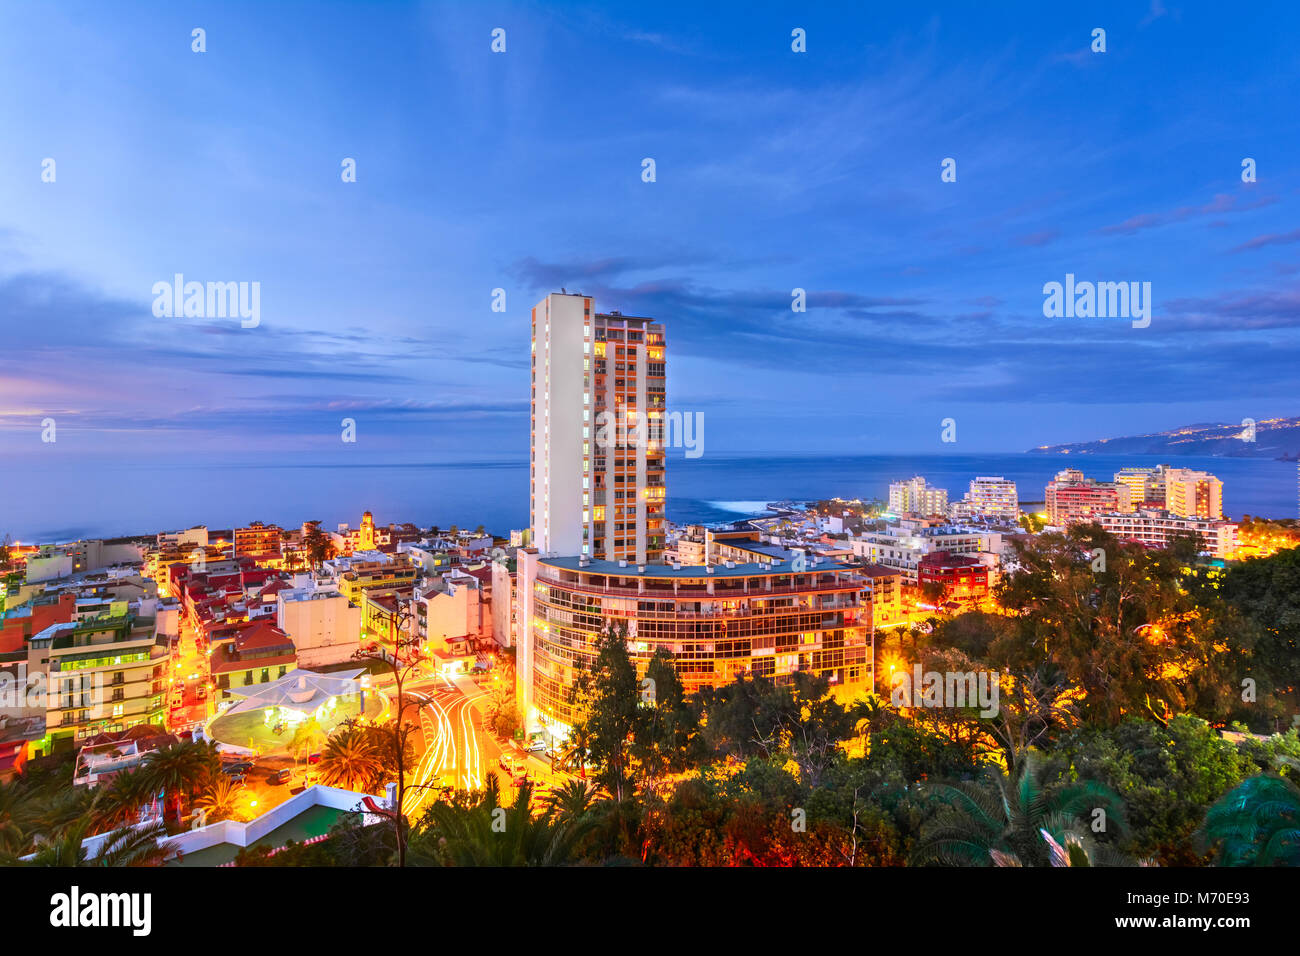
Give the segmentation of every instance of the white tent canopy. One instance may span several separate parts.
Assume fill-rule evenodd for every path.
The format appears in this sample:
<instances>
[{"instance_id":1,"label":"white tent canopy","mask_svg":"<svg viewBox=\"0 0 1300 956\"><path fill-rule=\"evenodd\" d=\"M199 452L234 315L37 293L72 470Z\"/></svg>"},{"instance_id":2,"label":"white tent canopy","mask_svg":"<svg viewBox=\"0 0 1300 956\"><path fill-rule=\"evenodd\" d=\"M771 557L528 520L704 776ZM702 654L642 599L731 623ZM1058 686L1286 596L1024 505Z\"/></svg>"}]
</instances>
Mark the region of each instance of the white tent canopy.
<instances>
[{"instance_id":1,"label":"white tent canopy","mask_svg":"<svg viewBox=\"0 0 1300 956\"><path fill-rule=\"evenodd\" d=\"M362 684L357 678L364 673L364 668L325 674L304 670L295 670L276 680L268 683L228 689L230 695L244 698L225 711L225 716L243 712L275 707L293 710L308 714L313 713L332 698L357 695L362 691Z\"/></svg>"}]
</instances>

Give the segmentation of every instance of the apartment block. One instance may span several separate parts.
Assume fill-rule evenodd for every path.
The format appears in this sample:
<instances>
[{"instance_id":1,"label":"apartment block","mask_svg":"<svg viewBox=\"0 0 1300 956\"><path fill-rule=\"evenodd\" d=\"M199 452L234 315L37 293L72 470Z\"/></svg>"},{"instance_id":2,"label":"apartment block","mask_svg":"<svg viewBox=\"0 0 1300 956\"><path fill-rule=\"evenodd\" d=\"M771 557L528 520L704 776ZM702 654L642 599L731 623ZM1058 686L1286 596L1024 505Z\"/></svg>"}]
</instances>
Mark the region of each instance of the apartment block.
<instances>
[{"instance_id":1,"label":"apartment block","mask_svg":"<svg viewBox=\"0 0 1300 956\"><path fill-rule=\"evenodd\" d=\"M927 555L941 551L954 555L969 555L987 554L989 563L996 565L1002 545L1002 535L996 532L920 519L904 519L879 531L870 531L851 539L849 543L855 555L863 561L899 571L903 584L910 587L918 587L921 562Z\"/></svg>"},{"instance_id":2,"label":"apartment block","mask_svg":"<svg viewBox=\"0 0 1300 956\"><path fill-rule=\"evenodd\" d=\"M978 517L1015 521L1019 515L1019 501L1016 483L1001 476L977 477L970 482L969 489L962 501L953 504L952 509L954 516L973 518Z\"/></svg>"},{"instance_id":3,"label":"apartment block","mask_svg":"<svg viewBox=\"0 0 1300 956\"><path fill-rule=\"evenodd\" d=\"M1222 519L1222 482L1209 472L1168 467L1164 474L1165 496L1165 509L1174 515L1189 518Z\"/></svg>"},{"instance_id":4,"label":"apartment block","mask_svg":"<svg viewBox=\"0 0 1300 956\"><path fill-rule=\"evenodd\" d=\"M1174 535L1194 534L1199 539L1202 552L1219 559L1231 557L1237 546L1237 524L1226 520L1174 515L1164 510L1144 509L1134 513L1122 514L1101 514L1094 519L1108 532L1122 539L1136 541L1152 548L1165 548Z\"/></svg>"},{"instance_id":5,"label":"apartment block","mask_svg":"<svg viewBox=\"0 0 1300 956\"><path fill-rule=\"evenodd\" d=\"M164 719L165 675L169 651L165 638L156 637L154 618L129 614L112 617L53 625L33 636L29 644L29 673L44 672L47 677L46 739L38 749L46 753L73 746L96 734L117 732L141 724L162 725Z\"/></svg>"},{"instance_id":6,"label":"apartment block","mask_svg":"<svg viewBox=\"0 0 1300 956\"><path fill-rule=\"evenodd\" d=\"M336 588L327 584L319 587L293 588L282 590L276 595L277 603L276 623L278 628L289 636L297 650L299 666L309 669L345 662L351 659L360 647L361 610Z\"/></svg>"},{"instance_id":7,"label":"apartment block","mask_svg":"<svg viewBox=\"0 0 1300 956\"><path fill-rule=\"evenodd\" d=\"M1049 524L1058 527L1065 527L1073 523L1091 521L1101 514L1131 512L1130 484L1120 482L1100 482L1087 478L1078 469L1064 469L1045 488L1045 501Z\"/></svg>"},{"instance_id":8,"label":"apartment block","mask_svg":"<svg viewBox=\"0 0 1300 956\"><path fill-rule=\"evenodd\" d=\"M541 552L645 563L659 560L665 547L664 492L665 335L663 325L650 318L596 313L590 296L551 293L532 309L531 457L530 490L533 542Z\"/></svg>"},{"instance_id":9,"label":"apartment block","mask_svg":"<svg viewBox=\"0 0 1300 956\"><path fill-rule=\"evenodd\" d=\"M927 486L925 478L917 476L906 480L891 483L889 487L889 511L896 515L915 515L923 517L941 515L946 515L948 511L948 490Z\"/></svg>"}]
</instances>

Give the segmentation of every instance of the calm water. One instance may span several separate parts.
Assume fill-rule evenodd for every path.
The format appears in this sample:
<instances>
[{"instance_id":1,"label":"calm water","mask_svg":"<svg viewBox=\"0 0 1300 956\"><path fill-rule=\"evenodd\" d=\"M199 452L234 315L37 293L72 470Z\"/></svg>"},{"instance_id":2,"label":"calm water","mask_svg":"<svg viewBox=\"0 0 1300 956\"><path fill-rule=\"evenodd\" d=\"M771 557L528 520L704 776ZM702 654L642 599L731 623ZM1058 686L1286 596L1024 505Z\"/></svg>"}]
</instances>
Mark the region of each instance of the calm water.
<instances>
[{"instance_id":1,"label":"calm water","mask_svg":"<svg viewBox=\"0 0 1300 956\"><path fill-rule=\"evenodd\" d=\"M478 523L499 534L527 526L528 472L525 461L432 465L300 465L196 466L168 464L57 465L6 471L0 502L0 532L22 541L46 541L152 532L201 524L222 528L257 520L294 526L308 519L320 519L328 529L343 521L356 527L362 510L371 509L378 522L409 521L422 525L475 527ZM1087 476L1107 479L1121 467L1159 463L1159 459L1142 456L1063 457L1016 454L972 456L834 456L704 457L696 460L670 459L668 513L674 521L718 522L762 512L766 502L787 499L887 497L888 482L919 473L958 499L976 475L1002 475L1018 482L1021 501L1042 501L1045 482L1066 465L1081 466ZM1297 517L1297 464L1245 459L1179 458L1172 464L1209 470L1224 480L1224 509L1231 516Z\"/></svg>"}]
</instances>

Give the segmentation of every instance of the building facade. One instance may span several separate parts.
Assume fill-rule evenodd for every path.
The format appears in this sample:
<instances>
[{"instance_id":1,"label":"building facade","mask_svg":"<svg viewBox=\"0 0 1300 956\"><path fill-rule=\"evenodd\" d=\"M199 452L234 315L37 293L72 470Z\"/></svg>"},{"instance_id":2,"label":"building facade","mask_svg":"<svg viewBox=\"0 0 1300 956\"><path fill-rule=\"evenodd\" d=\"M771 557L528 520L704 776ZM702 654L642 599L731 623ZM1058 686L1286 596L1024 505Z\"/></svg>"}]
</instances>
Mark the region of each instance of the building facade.
<instances>
[{"instance_id":1,"label":"building facade","mask_svg":"<svg viewBox=\"0 0 1300 956\"><path fill-rule=\"evenodd\" d=\"M906 480L892 483L889 487L889 511L896 515L917 515L922 517L944 515L948 512L948 490L927 486L925 478L917 476Z\"/></svg>"},{"instance_id":2,"label":"building facade","mask_svg":"<svg viewBox=\"0 0 1300 956\"><path fill-rule=\"evenodd\" d=\"M1017 487L1015 482L1000 476L977 477L970 482L969 490L962 501L953 505L954 513L963 517L982 517L1015 521L1019 515L1019 503Z\"/></svg>"},{"instance_id":3,"label":"building facade","mask_svg":"<svg viewBox=\"0 0 1300 956\"><path fill-rule=\"evenodd\" d=\"M611 625L625 629L630 654L641 674L657 649L670 652L686 693L731 682L741 674L762 675L781 681L800 671L826 676L834 687L864 690L869 680L869 649L872 631L869 584L857 568L815 558L705 567L633 566L578 557L547 558L530 551L520 551L520 611L523 636L517 657L522 706L529 732L546 732L552 740L563 736L581 713L573 692L580 669L593 664L597 637Z\"/></svg>"},{"instance_id":4,"label":"building facade","mask_svg":"<svg viewBox=\"0 0 1300 956\"><path fill-rule=\"evenodd\" d=\"M1192 534L1198 537L1202 552L1219 559L1231 557L1237 546L1237 525L1233 522L1217 519L1184 517L1161 510L1144 509L1137 512L1124 514L1102 514L1094 519L1108 532L1120 538L1139 542L1151 548L1165 548L1174 535Z\"/></svg>"},{"instance_id":5,"label":"building facade","mask_svg":"<svg viewBox=\"0 0 1300 956\"><path fill-rule=\"evenodd\" d=\"M296 649L300 666L308 669L345 662L352 659L360 646L361 610L335 588L327 585L322 587L295 588L282 590L276 595L277 604L276 623L278 628L289 636Z\"/></svg>"},{"instance_id":6,"label":"building facade","mask_svg":"<svg viewBox=\"0 0 1300 956\"><path fill-rule=\"evenodd\" d=\"M532 309L531 455L530 466L531 526L533 544L542 552L631 561L642 564L659 560L665 546L664 489L665 338L663 325L648 318L596 313L590 296L553 292Z\"/></svg>"},{"instance_id":7,"label":"building facade","mask_svg":"<svg viewBox=\"0 0 1300 956\"><path fill-rule=\"evenodd\" d=\"M29 645L29 673L44 672L47 676L46 742L39 748L45 752L79 743L87 737L124 730L139 724L163 725L166 669L169 651L166 641L157 639L154 619L129 615L54 625L34 636Z\"/></svg>"},{"instance_id":8,"label":"building facade","mask_svg":"<svg viewBox=\"0 0 1300 956\"><path fill-rule=\"evenodd\" d=\"M1204 471L1170 468L1165 470L1164 478L1165 492L1165 509L1172 514L1187 518L1222 519L1222 483L1217 477Z\"/></svg>"},{"instance_id":9,"label":"building facade","mask_svg":"<svg viewBox=\"0 0 1300 956\"><path fill-rule=\"evenodd\" d=\"M924 556L940 551L952 554L990 554L995 564L1002 545L1001 533L917 519L905 519L880 531L867 532L849 541L855 555L863 561L896 570L902 575L902 583L910 587L919 586L919 569Z\"/></svg>"},{"instance_id":10,"label":"building facade","mask_svg":"<svg viewBox=\"0 0 1300 956\"><path fill-rule=\"evenodd\" d=\"M1046 485L1045 494L1046 511L1049 525L1063 528L1074 523L1095 520L1098 515L1109 513L1124 513L1132 511L1129 484L1118 482L1099 482L1085 477L1077 469L1065 469Z\"/></svg>"}]
</instances>

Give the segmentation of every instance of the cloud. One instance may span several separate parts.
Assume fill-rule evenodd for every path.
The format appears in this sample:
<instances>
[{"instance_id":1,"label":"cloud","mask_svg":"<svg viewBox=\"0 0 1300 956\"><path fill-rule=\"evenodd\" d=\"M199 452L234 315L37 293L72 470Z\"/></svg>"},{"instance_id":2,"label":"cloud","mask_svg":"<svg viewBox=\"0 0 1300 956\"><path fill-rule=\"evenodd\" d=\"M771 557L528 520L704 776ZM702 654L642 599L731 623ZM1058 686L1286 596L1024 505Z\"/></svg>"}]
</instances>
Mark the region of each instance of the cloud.
<instances>
[{"instance_id":1,"label":"cloud","mask_svg":"<svg viewBox=\"0 0 1300 956\"><path fill-rule=\"evenodd\" d=\"M1263 234L1235 247L1230 251L1235 252L1261 248L1271 245L1287 244L1300 241L1300 228L1284 233Z\"/></svg>"},{"instance_id":2,"label":"cloud","mask_svg":"<svg viewBox=\"0 0 1300 956\"><path fill-rule=\"evenodd\" d=\"M1215 195L1210 201L1201 205L1184 205L1162 213L1146 213L1133 216L1119 223L1103 227L1097 231L1104 235L1132 235L1141 231L1191 219L1201 216L1223 214L1231 211L1240 212L1264 207L1275 202L1277 197L1265 196L1246 202L1240 202L1237 195L1220 193Z\"/></svg>"}]
</instances>

